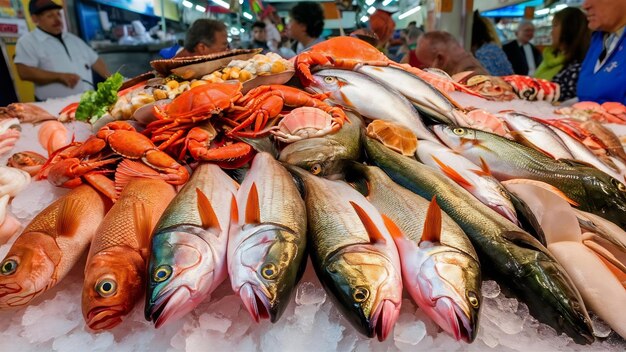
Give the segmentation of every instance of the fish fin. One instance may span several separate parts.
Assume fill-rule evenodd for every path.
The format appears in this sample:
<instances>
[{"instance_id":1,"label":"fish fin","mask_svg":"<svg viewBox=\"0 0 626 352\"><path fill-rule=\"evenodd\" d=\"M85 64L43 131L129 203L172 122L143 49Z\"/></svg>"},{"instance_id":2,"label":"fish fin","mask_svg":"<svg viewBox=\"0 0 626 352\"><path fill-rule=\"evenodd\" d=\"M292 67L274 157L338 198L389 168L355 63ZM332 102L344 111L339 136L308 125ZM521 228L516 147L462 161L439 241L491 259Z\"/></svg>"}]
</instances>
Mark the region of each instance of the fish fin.
<instances>
[{"instance_id":1,"label":"fish fin","mask_svg":"<svg viewBox=\"0 0 626 352\"><path fill-rule=\"evenodd\" d=\"M134 203L134 213L133 211L135 229L140 247L141 248L146 248L149 244L149 240L151 236L152 228L151 219L151 215L143 202Z\"/></svg>"},{"instance_id":2,"label":"fish fin","mask_svg":"<svg viewBox=\"0 0 626 352\"><path fill-rule=\"evenodd\" d=\"M440 242L441 235L442 219L442 212L436 200L436 196L433 196L426 213L425 222L420 242L425 241L434 242Z\"/></svg>"},{"instance_id":3,"label":"fish fin","mask_svg":"<svg viewBox=\"0 0 626 352\"><path fill-rule=\"evenodd\" d=\"M575 167L590 167L594 168L596 167L584 161L569 159L559 159L558 161L562 162L570 166Z\"/></svg>"},{"instance_id":4,"label":"fish fin","mask_svg":"<svg viewBox=\"0 0 626 352\"><path fill-rule=\"evenodd\" d=\"M492 176L492 173L487 163L483 157L481 155L480 159L481 163L481 170L471 170L475 173L480 176Z\"/></svg>"},{"instance_id":5,"label":"fish fin","mask_svg":"<svg viewBox=\"0 0 626 352\"><path fill-rule=\"evenodd\" d=\"M234 195L232 195L231 202L231 223L238 223L239 221L238 207L237 204L236 199Z\"/></svg>"},{"instance_id":6,"label":"fish fin","mask_svg":"<svg viewBox=\"0 0 626 352\"><path fill-rule=\"evenodd\" d=\"M343 100L345 106L349 108L354 108L354 105L343 92L340 92L342 100Z\"/></svg>"},{"instance_id":7,"label":"fish fin","mask_svg":"<svg viewBox=\"0 0 626 352\"><path fill-rule=\"evenodd\" d=\"M583 244L588 248L592 250L616 276L620 276L626 279L626 263L622 263L610 250L606 248L601 244L594 241L593 237L587 237L582 240ZM619 248L615 248L615 250L619 251Z\"/></svg>"},{"instance_id":8,"label":"fish fin","mask_svg":"<svg viewBox=\"0 0 626 352\"><path fill-rule=\"evenodd\" d=\"M259 200L257 188L256 184L253 182L249 192L245 210L245 219L244 223L249 224L260 223L260 215Z\"/></svg>"},{"instance_id":9,"label":"fish fin","mask_svg":"<svg viewBox=\"0 0 626 352\"><path fill-rule=\"evenodd\" d=\"M517 131L510 131L509 133L513 138L516 141L521 144L537 150L553 159L557 159L554 155L543 149L539 147L526 138L523 134Z\"/></svg>"},{"instance_id":10,"label":"fish fin","mask_svg":"<svg viewBox=\"0 0 626 352\"><path fill-rule=\"evenodd\" d=\"M221 233L221 228L216 214L215 213L210 201L206 195L198 188L196 188L197 200L197 205L199 213L203 228L207 229L210 228L216 228Z\"/></svg>"},{"instance_id":11,"label":"fish fin","mask_svg":"<svg viewBox=\"0 0 626 352\"><path fill-rule=\"evenodd\" d=\"M403 239L404 237L402 230L396 225L394 221L385 215L381 214L386 227L391 235L393 239Z\"/></svg>"},{"instance_id":12,"label":"fish fin","mask_svg":"<svg viewBox=\"0 0 626 352\"><path fill-rule=\"evenodd\" d=\"M359 217L367 232L371 242L374 243L386 243L386 241L382 234L373 221L364 209L354 202L350 200L350 203Z\"/></svg>"},{"instance_id":13,"label":"fish fin","mask_svg":"<svg viewBox=\"0 0 626 352\"><path fill-rule=\"evenodd\" d=\"M135 161L127 159L121 161L116 170L115 177L115 186L118 193L122 191L129 182L134 178L162 179L162 176L155 170L151 168L140 162Z\"/></svg>"},{"instance_id":14,"label":"fish fin","mask_svg":"<svg viewBox=\"0 0 626 352\"><path fill-rule=\"evenodd\" d=\"M431 158L437 163L444 174L460 185L465 188L474 188L474 186L455 170L449 166L442 162L436 157L431 155Z\"/></svg>"},{"instance_id":15,"label":"fish fin","mask_svg":"<svg viewBox=\"0 0 626 352\"><path fill-rule=\"evenodd\" d=\"M84 206L82 202L81 204L78 200L69 198L65 198L59 208L58 213L56 225L56 230L57 236L61 236L70 237L76 234L80 221L78 214L82 213Z\"/></svg>"}]
</instances>

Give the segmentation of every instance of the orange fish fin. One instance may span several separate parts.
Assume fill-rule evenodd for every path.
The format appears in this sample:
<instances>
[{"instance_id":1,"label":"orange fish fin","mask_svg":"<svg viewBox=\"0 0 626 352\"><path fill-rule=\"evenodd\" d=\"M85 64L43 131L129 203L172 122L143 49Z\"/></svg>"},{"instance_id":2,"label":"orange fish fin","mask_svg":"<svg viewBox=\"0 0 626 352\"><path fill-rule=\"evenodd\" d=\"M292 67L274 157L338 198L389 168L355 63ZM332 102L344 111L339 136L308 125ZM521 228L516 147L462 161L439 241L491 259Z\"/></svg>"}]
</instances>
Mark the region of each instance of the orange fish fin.
<instances>
[{"instance_id":1,"label":"orange fish fin","mask_svg":"<svg viewBox=\"0 0 626 352\"><path fill-rule=\"evenodd\" d=\"M238 207L237 204L236 200L235 195L232 195L231 202L231 223L238 223L239 221Z\"/></svg>"},{"instance_id":2,"label":"orange fish fin","mask_svg":"<svg viewBox=\"0 0 626 352\"><path fill-rule=\"evenodd\" d=\"M396 239L404 238L404 236L402 230L395 223L395 222L385 215L381 213L385 225L393 238Z\"/></svg>"},{"instance_id":3,"label":"orange fish fin","mask_svg":"<svg viewBox=\"0 0 626 352\"><path fill-rule=\"evenodd\" d=\"M486 162L483 157L480 157L481 165L480 164L481 168L480 170L471 170L471 171L480 176L492 176L491 170Z\"/></svg>"},{"instance_id":4,"label":"orange fish fin","mask_svg":"<svg viewBox=\"0 0 626 352\"><path fill-rule=\"evenodd\" d=\"M444 174L453 180L460 185L465 188L473 188L474 186L455 170L442 162L436 157L431 155L431 158L437 163Z\"/></svg>"},{"instance_id":5,"label":"orange fish fin","mask_svg":"<svg viewBox=\"0 0 626 352\"><path fill-rule=\"evenodd\" d=\"M501 183L505 186L509 184L530 184L538 186L547 190L557 195L566 201L571 205L575 207L579 207L579 203L578 203L570 198L558 188L549 184L539 181L527 179L509 179L511 180L501 181Z\"/></svg>"},{"instance_id":6,"label":"orange fish fin","mask_svg":"<svg viewBox=\"0 0 626 352\"><path fill-rule=\"evenodd\" d=\"M364 209L362 209L359 205L352 201L350 203L356 212L364 226L372 243L386 243L386 241L382 234L373 221Z\"/></svg>"},{"instance_id":7,"label":"orange fish fin","mask_svg":"<svg viewBox=\"0 0 626 352\"><path fill-rule=\"evenodd\" d=\"M151 168L140 162L135 161L127 159L124 159L118 166L116 170L115 177L115 185L118 195L132 179L135 178L162 179L161 175L155 170Z\"/></svg>"},{"instance_id":8,"label":"orange fish fin","mask_svg":"<svg viewBox=\"0 0 626 352\"><path fill-rule=\"evenodd\" d=\"M80 221L80 215L83 211L84 205L78 201L78 200L66 197L62 202L59 208L57 217L56 228L57 236L61 236L70 237L76 234Z\"/></svg>"},{"instance_id":9,"label":"orange fish fin","mask_svg":"<svg viewBox=\"0 0 626 352\"><path fill-rule=\"evenodd\" d=\"M346 107L353 108L354 108L354 104L349 100L349 98L342 92L340 93L343 101L346 106Z\"/></svg>"},{"instance_id":10,"label":"orange fish fin","mask_svg":"<svg viewBox=\"0 0 626 352\"><path fill-rule=\"evenodd\" d=\"M436 200L436 196L433 196L427 211L424 227L420 243L423 241L436 242L440 242L442 219L442 212Z\"/></svg>"},{"instance_id":11,"label":"orange fish fin","mask_svg":"<svg viewBox=\"0 0 626 352\"><path fill-rule=\"evenodd\" d=\"M206 195L198 188L196 188L197 200L197 205L199 213L203 228L214 228L218 229L218 232L221 232L221 228L216 214L215 213L210 201Z\"/></svg>"},{"instance_id":12,"label":"orange fish fin","mask_svg":"<svg viewBox=\"0 0 626 352\"><path fill-rule=\"evenodd\" d=\"M260 215L259 200L257 188L255 183L253 181L248 197L245 212L245 222L243 222L247 224L256 223L260 223Z\"/></svg>"},{"instance_id":13,"label":"orange fish fin","mask_svg":"<svg viewBox=\"0 0 626 352\"><path fill-rule=\"evenodd\" d=\"M149 245L149 241L151 234L153 228L151 219L151 215L143 202L138 202L133 204L134 208L134 213L133 211L135 229L137 236L138 242L141 248L147 248Z\"/></svg>"}]
</instances>

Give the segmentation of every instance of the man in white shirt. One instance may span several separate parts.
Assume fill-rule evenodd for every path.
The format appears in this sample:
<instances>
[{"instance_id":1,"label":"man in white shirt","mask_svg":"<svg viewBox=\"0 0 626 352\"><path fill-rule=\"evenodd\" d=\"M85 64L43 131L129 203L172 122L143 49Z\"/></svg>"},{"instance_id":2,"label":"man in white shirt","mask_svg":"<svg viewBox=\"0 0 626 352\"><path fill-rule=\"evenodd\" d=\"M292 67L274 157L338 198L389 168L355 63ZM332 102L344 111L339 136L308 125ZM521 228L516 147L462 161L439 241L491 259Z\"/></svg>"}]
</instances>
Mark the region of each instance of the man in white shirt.
<instances>
[{"instance_id":1,"label":"man in white shirt","mask_svg":"<svg viewBox=\"0 0 626 352\"><path fill-rule=\"evenodd\" d=\"M22 80L31 81L35 84L35 96L37 100L62 97L80 93L93 88L92 75L92 69L105 78L110 75L105 64L91 48L75 35L63 31L64 27L61 11L62 7L50 0L30 0L29 8L33 22L38 26L35 30L20 37L17 43L14 61L16 65L17 71Z\"/></svg>"},{"instance_id":2,"label":"man in white shirt","mask_svg":"<svg viewBox=\"0 0 626 352\"><path fill-rule=\"evenodd\" d=\"M542 60L542 56L539 50L533 45L530 42L534 36L534 26L530 21L525 21L520 23L516 32L516 39L507 44L503 45L502 49L506 54L516 74L532 76Z\"/></svg>"}]
</instances>

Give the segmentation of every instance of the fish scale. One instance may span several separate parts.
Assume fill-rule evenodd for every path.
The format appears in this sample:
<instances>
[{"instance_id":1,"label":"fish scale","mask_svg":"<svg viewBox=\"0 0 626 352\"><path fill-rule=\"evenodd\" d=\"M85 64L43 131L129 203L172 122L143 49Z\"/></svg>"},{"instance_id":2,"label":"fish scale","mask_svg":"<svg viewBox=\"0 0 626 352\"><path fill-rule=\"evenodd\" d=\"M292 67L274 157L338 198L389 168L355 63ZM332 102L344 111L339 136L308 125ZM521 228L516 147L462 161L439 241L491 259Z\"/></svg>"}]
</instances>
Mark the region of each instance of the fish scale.
<instances>
[{"instance_id":1,"label":"fish scale","mask_svg":"<svg viewBox=\"0 0 626 352\"><path fill-rule=\"evenodd\" d=\"M124 189L118 200L112 209L107 215L98 229L97 233L90 249L90 256L110 247L126 245L136 249L145 244L142 239L137 235L135 220L135 205L144 204L147 213L152 216L151 224L155 225L159 217L167 206L169 202L163 202L164 197L169 194L171 199L174 193L172 186L160 180L137 179L130 182Z\"/></svg>"}]
</instances>

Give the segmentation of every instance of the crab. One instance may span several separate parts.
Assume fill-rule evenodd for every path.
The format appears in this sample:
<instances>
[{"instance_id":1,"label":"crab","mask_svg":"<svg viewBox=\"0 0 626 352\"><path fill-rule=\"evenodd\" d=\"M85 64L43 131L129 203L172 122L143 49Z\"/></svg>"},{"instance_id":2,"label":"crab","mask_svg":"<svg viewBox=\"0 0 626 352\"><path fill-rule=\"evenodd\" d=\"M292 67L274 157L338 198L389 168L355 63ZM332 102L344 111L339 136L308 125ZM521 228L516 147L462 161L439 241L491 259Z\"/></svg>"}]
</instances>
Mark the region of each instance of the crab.
<instances>
[{"instance_id":1,"label":"crab","mask_svg":"<svg viewBox=\"0 0 626 352\"><path fill-rule=\"evenodd\" d=\"M139 160L157 172L153 175L146 175L145 168L124 168L125 176L147 176L161 179L171 184L178 185L184 184L188 180L189 176L187 169L165 153L161 151L145 136L139 133L128 123L121 121L116 121L107 124L95 134L82 143L75 142L54 152L39 174L48 179L53 185L73 188L86 181L114 201L124 185L120 183L115 183L103 174L112 172L106 168L118 163L121 159Z\"/></svg>"},{"instance_id":2,"label":"crab","mask_svg":"<svg viewBox=\"0 0 626 352\"><path fill-rule=\"evenodd\" d=\"M474 75L470 77L466 76L462 77L458 82L466 85L470 89L475 91L488 100L499 101L509 101L518 97L513 91L513 88L507 83L505 81L498 77L482 75Z\"/></svg>"},{"instance_id":3,"label":"crab","mask_svg":"<svg viewBox=\"0 0 626 352\"><path fill-rule=\"evenodd\" d=\"M542 79L519 75L511 75L509 76L503 76L502 79L506 82L511 85L513 89L519 98L530 101L541 100L550 102L554 102L558 101L560 94L560 87L558 84Z\"/></svg>"},{"instance_id":4,"label":"crab","mask_svg":"<svg viewBox=\"0 0 626 352\"><path fill-rule=\"evenodd\" d=\"M392 122L381 120L374 120L367 126L366 135L379 141L389 148L401 154L408 156L413 156L417 148L417 138L413 132L407 128L398 124Z\"/></svg>"}]
</instances>

